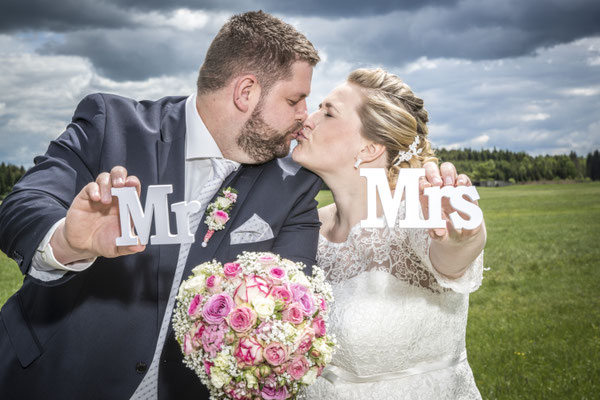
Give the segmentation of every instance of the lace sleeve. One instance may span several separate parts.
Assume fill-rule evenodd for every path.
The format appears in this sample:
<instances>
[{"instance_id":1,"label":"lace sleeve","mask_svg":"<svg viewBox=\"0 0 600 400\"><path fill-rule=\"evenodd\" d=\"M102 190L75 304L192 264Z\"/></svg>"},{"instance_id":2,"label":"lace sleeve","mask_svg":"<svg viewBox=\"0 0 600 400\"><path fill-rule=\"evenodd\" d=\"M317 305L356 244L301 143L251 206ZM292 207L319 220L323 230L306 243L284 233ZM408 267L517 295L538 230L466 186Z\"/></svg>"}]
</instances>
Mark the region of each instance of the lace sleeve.
<instances>
[{"instance_id":1,"label":"lace sleeve","mask_svg":"<svg viewBox=\"0 0 600 400\"><path fill-rule=\"evenodd\" d=\"M481 285L483 277L483 250L477 257L468 267L465 272L461 277L454 279L445 276L436 270L432 264L429 256L429 252L432 240L429 235L426 229L407 229L408 243L421 262L421 265L434 276L440 286L450 289L456 292L465 294L473 292L478 289Z\"/></svg>"}]
</instances>

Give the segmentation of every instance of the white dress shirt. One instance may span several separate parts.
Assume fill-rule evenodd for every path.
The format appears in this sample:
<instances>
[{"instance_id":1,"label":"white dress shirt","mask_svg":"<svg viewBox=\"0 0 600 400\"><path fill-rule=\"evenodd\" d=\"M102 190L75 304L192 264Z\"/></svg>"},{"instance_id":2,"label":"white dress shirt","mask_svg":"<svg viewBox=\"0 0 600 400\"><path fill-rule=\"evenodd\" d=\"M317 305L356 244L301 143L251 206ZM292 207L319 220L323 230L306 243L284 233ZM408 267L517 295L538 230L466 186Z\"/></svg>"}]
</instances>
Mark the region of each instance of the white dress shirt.
<instances>
[{"instance_id":1,"label":"white dress shirt","mask_svg":"<svg viewBox=\"0 0 600 400\"><path fill-rule=\"evenodd\" d=\"M186 129L185 146L186 153L185 170L185 202L197 199L205 183L212 177L213 173L211 158L223 158L222 153L198 113L196 106L196 93L187 98L185 106ZM69 271L79 272L89 267L96 259L83 260L65 265L57 261L53 253L49 240L65 218L55 223L47 233L36 250L29 273L33 277L45 281L51 281L59 278ZM240 163L230 160L229 161L239 168Z\"/></svg>"}]
</instances>

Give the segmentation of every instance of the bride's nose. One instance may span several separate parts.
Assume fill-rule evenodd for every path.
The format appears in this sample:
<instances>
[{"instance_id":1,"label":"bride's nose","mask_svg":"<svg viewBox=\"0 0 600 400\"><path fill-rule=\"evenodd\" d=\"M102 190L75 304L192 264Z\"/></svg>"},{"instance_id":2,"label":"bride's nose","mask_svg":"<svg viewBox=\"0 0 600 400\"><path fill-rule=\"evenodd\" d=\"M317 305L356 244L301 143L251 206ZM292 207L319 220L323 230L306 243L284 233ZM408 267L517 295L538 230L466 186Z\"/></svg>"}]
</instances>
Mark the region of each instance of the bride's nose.
<instances>
[{"instance_id":1,"label":"bride's nose","mask_svg":"<svg viewBox=\"0 0 600 400\"><path fill-rule=\"evenodd\" d=\"M315 127L314 116L315 118L316 112L314 112L308 116L304 122L304 128L309 128L307 129L313 130Z\"/></svg>"}]
</instances>

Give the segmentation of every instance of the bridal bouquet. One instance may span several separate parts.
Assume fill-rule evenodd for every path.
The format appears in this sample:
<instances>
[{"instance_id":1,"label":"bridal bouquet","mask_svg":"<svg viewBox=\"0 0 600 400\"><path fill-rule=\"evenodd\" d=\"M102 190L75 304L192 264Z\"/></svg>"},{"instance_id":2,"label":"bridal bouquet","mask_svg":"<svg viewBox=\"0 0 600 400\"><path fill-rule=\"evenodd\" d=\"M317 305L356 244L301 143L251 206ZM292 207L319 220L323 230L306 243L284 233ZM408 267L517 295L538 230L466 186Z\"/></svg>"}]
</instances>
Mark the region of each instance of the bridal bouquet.
<instances>
[{"instance_id":1,"label":"bridal bouquet","mask_svg":"<svg viewBox=\"0 0 600 400\"><path fill-rule=\"evenodd\" d=\"M211 392L211 399L273 399L280 400L296 397L302 387L312 384L331 360L336 340L327 333L327 304L333 301L332 291L321 269L313 267L313 277L307 277L302 271L302 265L269 253L253 253L245 252L234 261L223 265L215 261L203 263L193 269L193 274L180 287L173 319L175 333L184 355L184 363L195 372Z\"/></svg>"}]
</instances>

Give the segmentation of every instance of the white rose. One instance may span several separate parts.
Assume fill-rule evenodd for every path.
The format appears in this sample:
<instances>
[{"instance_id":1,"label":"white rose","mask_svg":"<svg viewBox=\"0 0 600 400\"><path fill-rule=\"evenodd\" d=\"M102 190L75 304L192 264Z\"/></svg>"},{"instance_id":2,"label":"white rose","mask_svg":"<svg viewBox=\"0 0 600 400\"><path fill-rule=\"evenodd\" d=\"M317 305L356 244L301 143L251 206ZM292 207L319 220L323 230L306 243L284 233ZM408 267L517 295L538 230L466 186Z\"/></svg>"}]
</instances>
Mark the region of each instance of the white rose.
<instances>
[{"instance_id":1,"label":"white rose","mask_svg":"<svg viewBox=\"0 0 600 400\"><path fill-rule=\"evenodd\" d=\"M259 388L257 379L253 374L252 372L248 370L244 374L244 379L246 382L248 387L250 388L257 389Z\"/></svg>"},{"instance_id":2,"label":"white rose","mask_svg":"<svg viewBox=\"0 0 600 400\"><path fill-rule=\"evenodd\" d=\"M252 303L253 307L259 318L266 319L272 315L275 309L275 302L272 297L263 297L257 296L252 299Z\"/></svg>"},{"instance_id":3,"label":"white rose","mask_svg":"<svg viewBox=\"0 0 600 400\"><path fill-rule=\"evenodd\" d=\"M313 367L303 376L301 382L307 385L310 385L315 382L316 379L318 375L318 369L317 367Z\"/></svg>"},{"instance_id":4,"label":"white rose","mask_svg":"<svg viewBox=\"0 0 600 400\"><path fill-rule=\"evenodd\" d=\"M229 361L228 357L225 353L221 352L214 360L214 366L220 369L227 369L229 366Z\"/></svg>"},{"instance_id":5,"label":"white rose","mask_svg":"<svg viewBox=\"0 0 600 400\"><path fill-rule=\"evenodd\" d=\"M301 284L308 288L312 287L311 286L310 282L304 273L300 272L295 272L297 273L293 273L290 277L290 282Z\"/></svg>"},{"instance_id":6,"label":"white rose","mask_svg":"<svg viewBox=\"0 0 600 400\"><path fill-rule=\"evenodd\" d=\"M283 331L285 336L288 341L294 342L296 341L296 337L300 331L301 327L297 329L294 325L289 322L285 322L283 325Z\"/></svg>"},{"instance_id":7,"label":"white rose","mask_svg":"<svg viewBox=\"0 0 600 400\"><path fill-rule=\"evenodd\" d=\"M192 278L185 281L183 283L180 287L179 292L180 297L184 292L201 293L205 288L206 283L206 279L205 275L197 275Z\"/></svg>"},{"instance_id":8,"label":"white rose","mask_svg":"<svg viewBox=\"0 0 600 400\"><path fill-rule=\"evenodd\" d=\"M192 269L192 273L195 275L206 275L208 276L212 275L210 271L212 265L208 263L204 263L197 266Z\"/></svg>"},{"instance_id":9,"label":"white rose","mask_svg":"<svg viewBox=\"0 0 600 400\"><path fill-rule=\"evenodd\" d=\"M231 205L232 204L231 200L226 198L227 197L219 197L216 201L217 206L221 209L225 209Z\"/></svg>"},{"instance_id":10,"label":"white rose","mask_svg":"<svg viewBox=\"0 0 600 400\"><path fill-rule=\"evenodd\" d=\"M227 384L231 381L231 377L227 374L221 370L215 367L211 368L211 374L210 379L212 384L218 389L222 388L223 386Z\"/></svg>"},{"instance_id":11,"label":"white rose","mask_svg":"<svg viewBox=\"0 0 600 400\"><path fill-rule=\"evenodd\" d=\"M323 363L327 364L331 362L332 361L333 349L322 339L316 339L313 343L313 347L322 354L320 358Z\"/></svg>"}]
</instances>

